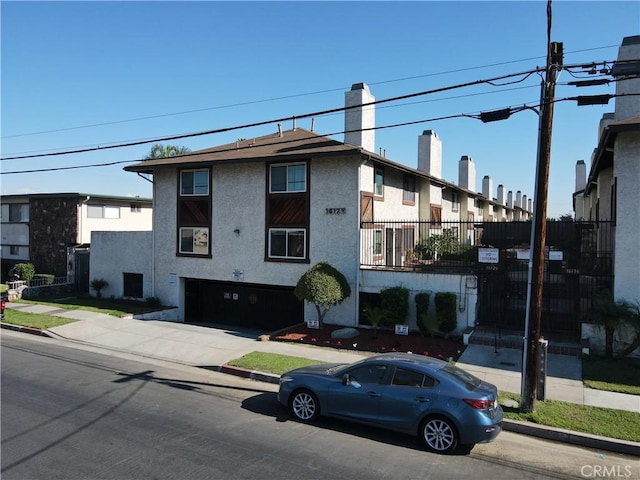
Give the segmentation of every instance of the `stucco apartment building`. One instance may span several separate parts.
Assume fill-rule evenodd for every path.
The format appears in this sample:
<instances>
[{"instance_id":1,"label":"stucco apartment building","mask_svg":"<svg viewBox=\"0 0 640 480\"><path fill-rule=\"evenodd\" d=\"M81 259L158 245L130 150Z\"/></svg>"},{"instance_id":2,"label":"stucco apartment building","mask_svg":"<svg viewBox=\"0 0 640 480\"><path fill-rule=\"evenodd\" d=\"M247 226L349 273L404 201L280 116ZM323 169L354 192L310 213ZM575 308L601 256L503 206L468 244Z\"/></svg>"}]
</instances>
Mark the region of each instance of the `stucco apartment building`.
<instances>
[{"instance_id":1,"label":"stucco apartment building","mask_svg":"<svg viewBox=\"0 0 640 480\"><path fill-rule=\"evenodd\" d=\"M615 111L604 115L599 126L599 141L592 155L589 172L583 159L576 163L576 191L574 195L574 211L576 220L609 221L614 224L614 280L613 295L617 299L633 302L640 301L640 111L640 36L624 37L616 63L611 73L616 79Z\"/></svg>"},{"instance_id":2,"label":"stucco apartment building","mask_svg":"<svg viewBox=\"0 0 640 480\"><path fill-rule=\"evenodd\" d=\"M297 300L292 292L300 276L315 263L325 260L345 275L352 289L352 296L329 312L324 322L341 325L357 326L360 294L403 284L414 293L425 290L461 292L459 328L473 325L477 286L471 277L468 282L457 275L433 275L363 267L362 258L374 259L381 265L402 265L404 253L419 239L411 223L420 220L437 223L448 221L502 221L531 219L531 201L519 192L507 192L501 184L494 193L491 177L484 176L480 193L476 188L476 166L470 156L460 158L458 185L442 179L442 143L434 131L425 131L418 137L418 169L411 168L375 153L375 100L366 84L359 83L345 93L345 126L344 143L302 128L284 129L280 126L271 134L164 159L147 160L124 168L128 171L153 175L153 231L144 233L102 232L92 235L91 278L104 278L110 283L103 295L122 296L124 274L137 273L143 280L143 296L156 297L164 304L177 307L164 313L166 320L232 324L273 330L314 318L316 309ZM400 228L388 229L383 226L388 219L407 223ZM125 251L117 247L124 242L132 246Z\"/></svg>"},{"instance_id":3,"label":"stucco apartment building","mask_svg":"<svg viewBox=\"0 0 640 480\"><path fill-rule=\"evenodd\" d=\"M147 198L121 197L76 193L41 193L34 194L4 195L0 197L1 213L1 234L2 278L6 280L8 272L16 263L30 262L34 264L37 273L50 274L60 277L80 273L77 263L81 261L76 255L89 250L92 232L97 230L106 231L152 230L152 200ZM85 281L78 284L82 289L88 291L88 259L84 268Z\"/></svg>"}]
</instances>

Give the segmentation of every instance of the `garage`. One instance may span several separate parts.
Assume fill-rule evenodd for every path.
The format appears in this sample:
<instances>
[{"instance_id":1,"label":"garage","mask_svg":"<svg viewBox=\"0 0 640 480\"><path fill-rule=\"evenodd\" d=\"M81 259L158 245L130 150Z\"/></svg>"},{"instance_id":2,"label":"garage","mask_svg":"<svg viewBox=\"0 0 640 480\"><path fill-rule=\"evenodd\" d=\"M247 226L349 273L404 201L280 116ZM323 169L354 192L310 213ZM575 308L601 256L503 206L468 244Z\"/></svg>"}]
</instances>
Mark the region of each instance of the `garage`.
<instances>
[{"instance_id":1,"label":"garage","mask_svg":"<svg viewBox=\"0 0 640 480\"><path fill-rule=\"evenodd\" d=\"M293 295L293 287L286 287L228 282L220 282L198 279L185 279L185 322L224 325L262 330L270 332L282 329L304 321L304 303Z\"/></svg>"}]
</instances>

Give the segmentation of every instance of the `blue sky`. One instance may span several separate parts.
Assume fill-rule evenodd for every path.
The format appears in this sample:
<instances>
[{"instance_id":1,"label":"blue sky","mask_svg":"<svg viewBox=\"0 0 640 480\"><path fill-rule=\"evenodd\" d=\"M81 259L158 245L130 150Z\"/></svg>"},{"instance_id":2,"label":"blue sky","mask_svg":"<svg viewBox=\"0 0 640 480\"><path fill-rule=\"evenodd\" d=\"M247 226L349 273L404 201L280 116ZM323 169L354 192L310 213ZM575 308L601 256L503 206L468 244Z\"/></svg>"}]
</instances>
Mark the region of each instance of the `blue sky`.
<instances>
[{"instance_id":1,"label":"blue sky","mask_svg":"<svg viewBox=\"0 0 640 480\"><path fill-rule=\"evenodd\" d=\"M342 107L346 90L354 83L366 82L378 100L530 70L545 63L547 32L546 1L520 2L268 2L1 2L1 157L68 150L216 129ZM379 130L376 134L376 149L383 148L389 159L415 168L418 137L424 129L434 130L443 142L443 178L457 183L459 157L471 155L477 167L476 189L481 191L483 176L489 175L495 185L533 197L539 117L528 109L504 121L487 124L468 118L424 122L416 125ZM151 196L151 184L136 175L122 171L125 163L100 167L14 174L10 172L139 160L149 152L151 144L81 154L1 161L1 194L72 192L126 196ZM552 41L564 42L564 64L614 60L623 37L640 34L640 1L573 2L557 0L552 3ZM539 99L540 77L532 76L512 85L479 85L377 106L377 126L536 104ZM602 115L613 110L613 105L578 107L575 102L558 102L555 107L549 191L549 217L571 212L576 160L589 161L597 140L598 123ZM171 142L195 150L277 131L276 124ZM614 85L576 89L565 83L576 79L566 70L559 76L556 98L614 92ZM315 130L322 135L344 130L342 113L315 118ZM298 126L310 129L310 120L299 120Z\"/></svg>"}]
</instances>

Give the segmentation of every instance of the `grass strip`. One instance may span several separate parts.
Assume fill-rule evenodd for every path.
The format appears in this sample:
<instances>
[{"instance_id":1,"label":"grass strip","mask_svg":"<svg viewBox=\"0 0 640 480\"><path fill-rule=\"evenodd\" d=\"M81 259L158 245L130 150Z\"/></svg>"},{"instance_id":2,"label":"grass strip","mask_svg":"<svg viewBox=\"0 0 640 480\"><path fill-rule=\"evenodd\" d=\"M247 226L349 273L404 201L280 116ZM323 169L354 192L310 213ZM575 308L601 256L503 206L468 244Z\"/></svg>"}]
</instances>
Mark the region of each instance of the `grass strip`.
<instances>
[{"instance_id":1,"label":"grass strip","mask_svg":"<svg viewBox=\"0 0 640 480\"><path fill-rule=\"evenodd\" d=\"M255 351L226 363L229 365L241 368L279 375L296 368L314 364L324 363L326 362L299 357L271 353L259 352Z\"/></svg>"},{"instance_id":2,"label":"grass strip","mask_svg":"<svg viewBox=\"0 0 640 480\"><path fill-rule=\"evenodd\" d=\"M78 320L47 315L36 314L7 309L6 308L4 323L40 329L42 330L75 322Z\"/></svg>"}]
</instances>

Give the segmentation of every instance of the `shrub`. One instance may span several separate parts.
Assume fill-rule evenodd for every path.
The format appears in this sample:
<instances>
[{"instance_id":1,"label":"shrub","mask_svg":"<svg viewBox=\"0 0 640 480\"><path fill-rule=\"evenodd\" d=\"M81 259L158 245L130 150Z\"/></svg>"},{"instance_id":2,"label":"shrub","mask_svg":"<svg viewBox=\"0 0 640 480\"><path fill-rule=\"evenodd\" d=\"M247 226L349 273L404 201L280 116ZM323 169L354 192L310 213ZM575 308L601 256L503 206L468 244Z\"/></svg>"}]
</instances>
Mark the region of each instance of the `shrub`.
<instances>
[{"instance_id":1,"label":"shrub","mask_svg":"<svg viewBox=\"0 0 640 480\"><path fill-rule=\"evenodd\" d=\"M416 313L416 317L417 325L420 331L424 335L430 333L426 327L427 327L425 323L426 319L425 315L426 315L429 309L430 299L430 294L426 292L420 292L415 295Z\"/></svg>"},{"instance_id":2,"label":"shrub","mask_svg":"<svg viewBox=\"0 0 640 480\"><path fill-rule=\"evenodd\" d=\"M379 306L372 306L368 304L364 304L361 310L363 318L373 327L374 333L376 336L379 327L381 323L383 323L386 316L386 312Z\"/></svg>"},{"instance_id":3,"label":"shrub","mask_svg":"<svg viewBox=\"0 0 640 480\"><path fill-rule=\"evenodd\" d=\"M31 263L17 263L14 267L15 272L20 276L20 280L28 281L34 278L35 272L35 266Z\"/></svg>"},{"instance_id":4,"label":"shrub","mask_svg":"<svg viewBox=\"0 0 640 480\"><path fill-rule=\"evenodd\" d=\"M438 292L435 296L435 304L439 327L442 332L446 334L451 332L457 328L457 298L455 293L449 292Z\"/></svg>"},{"instance_id":5,"label":"shrub","mask_svg":"<svg viewBox=\"0 0 640 480\"><path fill-rule=\"evenodd\" d=\"M34 280L39 279L43 279L46 285L51 285L54 283L55 277L53 274L35 274L33 278Z\"/></svg>"},{"instance_id":6,"label":"shrub","mask_svg":"<svg viewBox=\"0 0 640 480\"><path fill-rule=\"evenodd\" d=\"M381 307L386 313L386 320L392 324L403 324L406 322L408 313L408 307L409 289L399 286L381 290L380 294L381 298Z\"/></svg>"},{"instance_id":7,"label":"shrub","mask_svg":"<svg viewBox=\"0 0 640 480\"><path fill-rule=\"evenodd\" d=\"M325 262L319 262L304 273L299 280L294 290L294 295L300 300L304 300L314 304L318 315L318 322L321 329L323 325L323 320L330 307L341 303L351 295L351 289L345 276L332 266Z\"/></svg>"},{"instance_id":8,"label":"shrub","mask_svg":"<svg viewBox=\"0 0 640 480\"><path fill-rule=\"evenodd\" d=\"M90 284L91 288L95 290L96 292L96 297L98 298L102 298L101 290L102 290L108 286L108 282L106 280L102 279L93 279Z\"/></svg>"},{"instance_id":9,"label":"shrub","mask_svg":"<svg viewBox=\"0 0 640 480\"><path fill-rule=\"evenodd\" d=\"M147 305L151 306L152 307L156 307L160 306L160 299L157 297L153 296L151 297L147 297L146 300Z\"/></svg>"}]
</instances>

